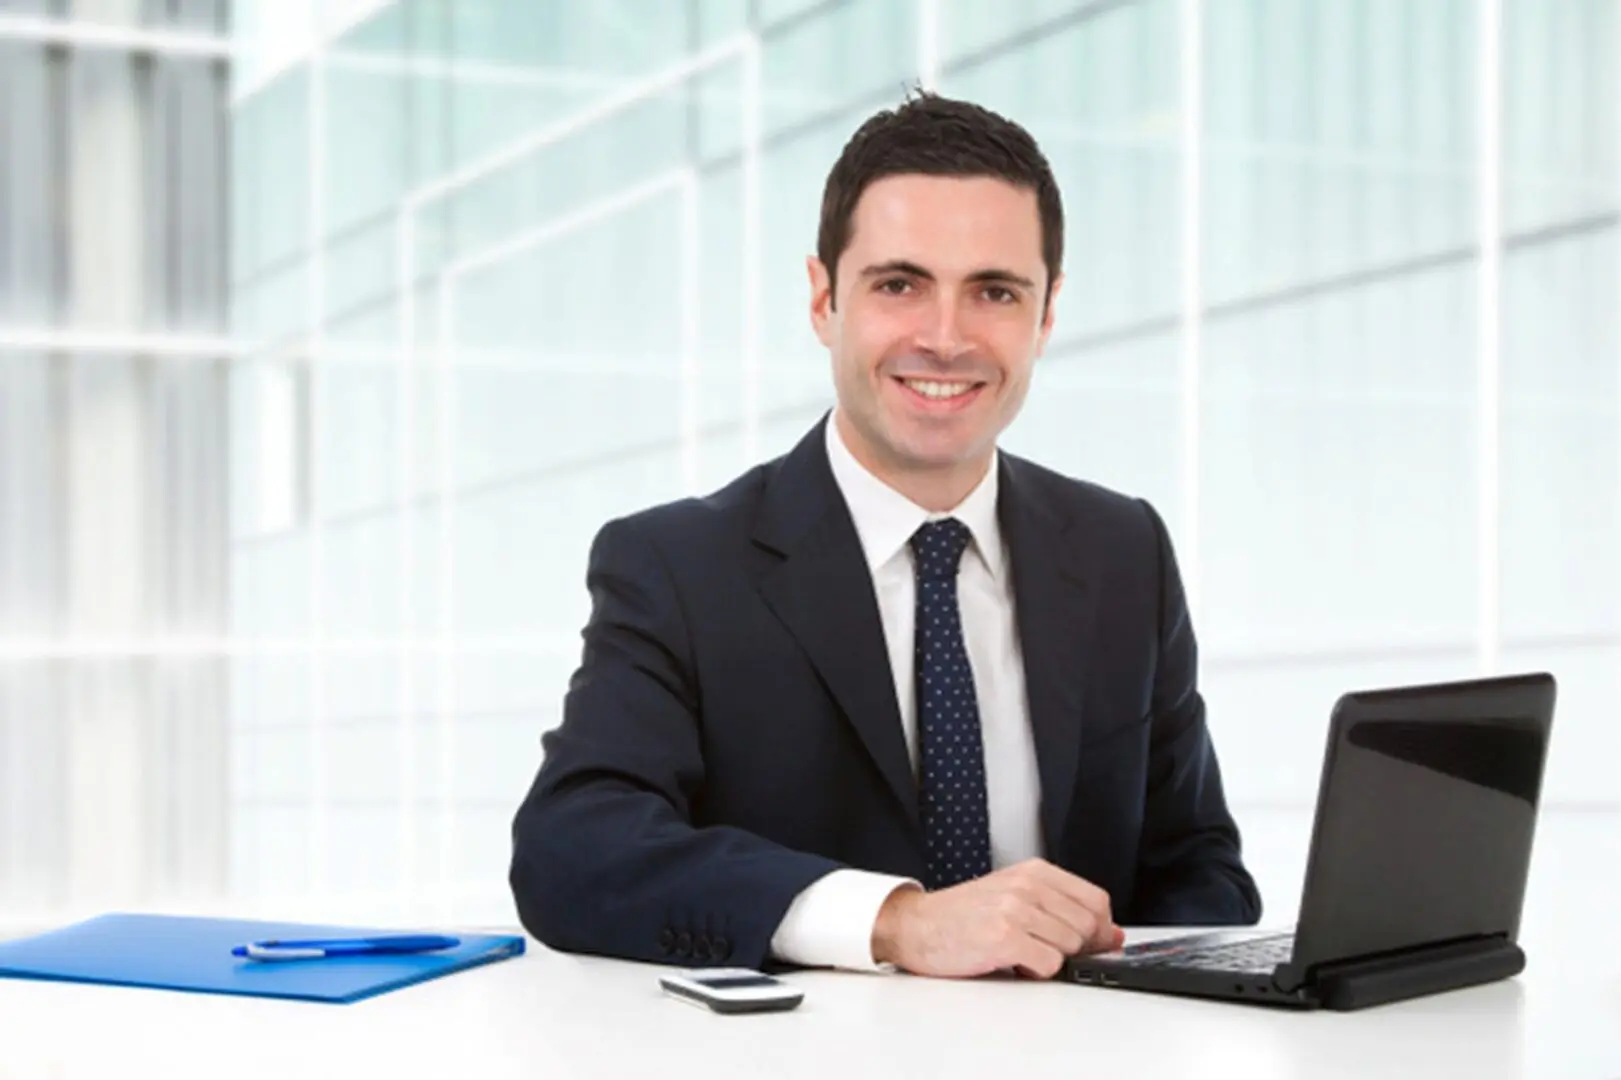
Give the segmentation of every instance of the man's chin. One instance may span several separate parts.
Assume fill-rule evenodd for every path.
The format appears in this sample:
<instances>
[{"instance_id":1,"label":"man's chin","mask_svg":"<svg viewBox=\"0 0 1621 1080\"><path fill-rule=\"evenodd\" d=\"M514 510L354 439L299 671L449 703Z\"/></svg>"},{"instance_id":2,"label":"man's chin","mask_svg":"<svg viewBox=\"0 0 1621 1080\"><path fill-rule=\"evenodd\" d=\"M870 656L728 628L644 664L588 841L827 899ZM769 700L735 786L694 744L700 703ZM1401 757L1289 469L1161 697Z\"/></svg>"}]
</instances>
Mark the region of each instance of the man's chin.
<instances>
[{"instance_id":1,"label":"man's chin","mask_svg":"<svg viewBox=\"0 0 1621 1080\"><path fill-rule=\"evenodd\" d=\"M897 462L909 471L921 473L946 473L966 468L982 462L988 455L990 447L977 441L971 444L956 442L947 444L926 440L908 441L894 447Z\"/></svg>"}]
</instances>

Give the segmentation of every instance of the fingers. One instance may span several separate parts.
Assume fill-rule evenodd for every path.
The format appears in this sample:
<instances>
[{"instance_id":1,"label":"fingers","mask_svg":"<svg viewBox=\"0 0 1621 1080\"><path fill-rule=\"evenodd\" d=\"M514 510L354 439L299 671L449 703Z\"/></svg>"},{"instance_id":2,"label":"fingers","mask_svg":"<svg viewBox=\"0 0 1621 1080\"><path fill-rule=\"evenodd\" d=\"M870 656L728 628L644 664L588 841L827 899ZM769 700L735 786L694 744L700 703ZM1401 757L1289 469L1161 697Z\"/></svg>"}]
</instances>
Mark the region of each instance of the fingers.
<instances>
[{"instance_id":1,"label":"fingers","mask_svg":"<svg viewBox=\"0 0 1621 1080\"><path fill-rule=\"evenodd\" d=\"M1096 926L1091 914L1077 907L1078 915L1075 921L1059 917L1040 907L1032 907L1025 910L1023 928L1025 933L1052 947L1065 956L1077 955L1093 937Z\"/></svg>"},{"instance_id":2,"label":"fingers","mask_svg":"<svg viewBox=\"0 0 1621 1080\"><path fill-rule=\"evenodd\" d=\"M1107 893L1091 883L1042 860L1033 860L1009 869L1020 885L1020 893L1029 901L1070 926L1082 935L1082 947L1088 951L1105 951L1114 947L1118 929L1112 921L1112 912Z\"/></svg>"},{"instance_id":3,"label":"fingers","mask_svg":"<svg viewBox=\"0 0 1621 1080\"><path fill-rule=\"evenodd\" d=\"M884 909L893 909L888 933L882 911L874 932L874 957L883 953L899 966L914 973L947 976L969 976L1011 968L1033 977L1050 978L1060 972L1067 957L1118 948L1121 931L1113 924L1106 891L1049 863L1033 860L969 882L927 894L890 897Z\"/></svg>"},{"instance_id":4,"label":"fingers","mask_svg":"<svg viewBox=\"0 0 1621 1080\"><path fill-rule=\"evenodd\" d=\"M1090 911L1103 924L1112 925L1112 913L1108 893L1096 885L1043 860L1034 860L1027 864L1030 873L1035 879Z\"/></svg>"},{"instance_id":5,"label":"fingers","mask_svg":"<svg viewBox=\"0 0 1621 1080\"><path fill-rule=\"evenodd\" d=\"M1062 969L1066 954L1045 941L1026 935L1017 941L1011 956L1012 966L1022 973L1037 978L1050 979Z\"/></svg>"},{"instance_id":6,"label":"fingers","mask_svg":"<svg viewBox=\"0 0 1621 1080\"><path fill-rule=\"evenodd\" d=\"M1070 952L1070 956L1080 956L1117 951L1124 945L1125 931L1117 927L1099 927L1097 931L1090 935L1075 949Z\"/></svg>"},{"instance_id":7,"label":"fingers","mask_svg":"<svg viewBox=\"0 0 1621 1080\"><path fill-rule=\"evenodd\" d=\"M1039 909L1072 929L1078 939L1074 947L1068 950L1073 953L1102 939L1110 939L1113 925L1092 910L1065 894L1051 889L1037 889Z\"/></svg>"},{"instance_id":8,"label":"fingers","mask_svg":"<svg viewBox=\"0 0 1621 1080\"><path fill-rule=\"evenodd\" d=\"M1009 897L1012 908L1012 936L1004 945L1009 964L1025 975L1044 979L1053 977L1060 971L1066 958L1118 947L1124 933L1117 928L1100 923L1090 911L1060 894L1049 892L1042 898L1045 903L1068 906L1067 916L1062 918L1023 897Z\"/></svg>"}]
</instances>

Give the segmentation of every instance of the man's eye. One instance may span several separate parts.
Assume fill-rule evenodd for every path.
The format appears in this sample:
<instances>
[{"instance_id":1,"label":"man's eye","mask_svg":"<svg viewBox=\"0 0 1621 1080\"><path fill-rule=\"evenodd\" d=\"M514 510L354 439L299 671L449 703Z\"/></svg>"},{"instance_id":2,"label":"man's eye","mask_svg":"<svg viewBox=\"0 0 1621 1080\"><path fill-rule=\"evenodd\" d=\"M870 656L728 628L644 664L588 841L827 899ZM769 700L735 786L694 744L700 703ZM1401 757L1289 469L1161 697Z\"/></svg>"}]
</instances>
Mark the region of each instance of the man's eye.
<instances>
[{"instance_id":1,"label":"man's eye","mask_svg":"<svg viewBox=\"0 0 1621 1080\"><path fill-rule=\"evenodd\" d=\"M992 302L998 304L1013 303L1017 298L1017 294L1011 289L1005 286L994 285L986 287L984 291L985 297Z\"/></svg>"},{"instance_id":2,"label":"man's eye","mask_svg":"<svg viewBox=\"0 0 1621 1080\"><path fill-rule=\"evenodd\" d=\"M877 287L880 291L890 295L901 295L910 289L910 282L903 278L884 279Z\"/></svg>"}]
</instances>

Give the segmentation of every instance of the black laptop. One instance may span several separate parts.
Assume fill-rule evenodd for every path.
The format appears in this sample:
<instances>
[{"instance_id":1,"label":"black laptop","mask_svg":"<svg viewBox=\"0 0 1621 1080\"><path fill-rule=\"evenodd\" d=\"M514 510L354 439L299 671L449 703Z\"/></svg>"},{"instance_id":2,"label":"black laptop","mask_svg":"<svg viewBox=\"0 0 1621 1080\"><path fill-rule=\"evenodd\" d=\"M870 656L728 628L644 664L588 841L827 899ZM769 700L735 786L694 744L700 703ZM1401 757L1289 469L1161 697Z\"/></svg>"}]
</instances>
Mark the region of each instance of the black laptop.
<instances>
[{"instance_id":1,"label":"black laptop","mask_svg":"<svg viewBox=\"0 0 1621 1080\"><path fill-rule=\"evenodd\" d=\"M1556 692L1551 674L1529 674L1350 693L1338 699L1331 719L1298 918L1292 934L1225 928L1135 944L1110 953L1071 958L1064 977L1084 984L1305 1008L1354 1009L1508 978L1522 971L1526 959L1517 940Z\"/></svg>"}]
</instances>

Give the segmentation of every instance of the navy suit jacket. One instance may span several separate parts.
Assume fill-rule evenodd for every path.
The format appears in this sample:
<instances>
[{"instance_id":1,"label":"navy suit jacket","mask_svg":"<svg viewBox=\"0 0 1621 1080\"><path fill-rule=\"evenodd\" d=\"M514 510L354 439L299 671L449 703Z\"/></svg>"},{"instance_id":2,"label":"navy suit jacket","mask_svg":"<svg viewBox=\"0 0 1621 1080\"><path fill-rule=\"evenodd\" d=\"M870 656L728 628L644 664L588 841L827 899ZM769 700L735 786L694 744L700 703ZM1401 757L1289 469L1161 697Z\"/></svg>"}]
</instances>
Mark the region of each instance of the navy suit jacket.
<instances>
[{"instance_id":1,"label":"navy suit jacket","mask_svg":"<svg viewBox=\"0 0 1621 1080\"><path fill-rule=\"evenodd\" d=\"M543 736L544 761L514 821L510 883L524 928L550 947L671 964L765 966L772 935L795 895L830 871L847 866L923 879L925 866L917 797L872 581L849 513L825 456L823 420L796 448L708 497L666 504L605 525L592 543L587 579L593 607L559 727ZM1195 640L1167 529L1148 503L1075 481L1003 452L1000 461L998 517L1008 547L1040 784L1040 815L1047 859L1107 890L1120 924L1252 924L1261 902L1241 859L1239 833L1228 811L1197 685Z\"/></svg>"}]
</instances>

